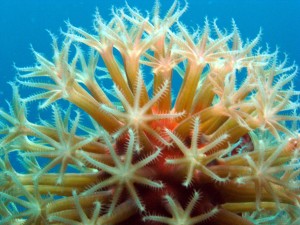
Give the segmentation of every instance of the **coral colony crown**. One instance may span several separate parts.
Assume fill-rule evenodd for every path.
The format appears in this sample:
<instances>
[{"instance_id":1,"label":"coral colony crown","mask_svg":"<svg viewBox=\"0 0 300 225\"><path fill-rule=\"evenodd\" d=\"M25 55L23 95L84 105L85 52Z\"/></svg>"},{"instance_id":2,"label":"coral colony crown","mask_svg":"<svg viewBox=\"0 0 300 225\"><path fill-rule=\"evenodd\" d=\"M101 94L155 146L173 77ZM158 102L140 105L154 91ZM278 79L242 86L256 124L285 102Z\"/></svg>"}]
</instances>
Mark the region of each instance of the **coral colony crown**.
<instances>
[{"instance_id":1,"label":"coral colony crown","mask_svg":"<svg viewBox=\"0 0 300 225\"><path fill-rule=\"evenodd\" d=\"M41 89L40 93L24 98L20 98L17 85L12 82L13 96L12 103L8 103L10 112L0 110L1 123L0 194L0 224L65 224L104 225L121 224L125 225L146 224L190 225L199 224L229 225L268 224L299 224L299 139L296 126L299 118L296 114L298 104L292 101L299 92L294 91L292 81L298 71L295 65L287 66L287 57L280 63L277 50L273 53L256 48L261 32L254 40L243 42L234 21L232 32L228 33L219 29L215 22L205 21L204 27L191 32L178 20L188 6L181 8L176 0L163 19L159 15L159 6L157 2L153 14L145 17L136 9L130 8L113 10L113 18L107 23L96 12L94 26L97 34L91 34L69 24L61 48L52 34L54 58L50 60L33 50L37 63L34 67L19 68L18 84ZM39 108L50 108L53 114L53 122L40 119L38 123L32 123L27 118L26 103L39 100ZM19 171L15 166L14 160L19 160L26 170ZM67 100L71 106L63 108L62 99ZM83 52L83 48L89 48L88 58Z\"/></svg>"}]
</instances>

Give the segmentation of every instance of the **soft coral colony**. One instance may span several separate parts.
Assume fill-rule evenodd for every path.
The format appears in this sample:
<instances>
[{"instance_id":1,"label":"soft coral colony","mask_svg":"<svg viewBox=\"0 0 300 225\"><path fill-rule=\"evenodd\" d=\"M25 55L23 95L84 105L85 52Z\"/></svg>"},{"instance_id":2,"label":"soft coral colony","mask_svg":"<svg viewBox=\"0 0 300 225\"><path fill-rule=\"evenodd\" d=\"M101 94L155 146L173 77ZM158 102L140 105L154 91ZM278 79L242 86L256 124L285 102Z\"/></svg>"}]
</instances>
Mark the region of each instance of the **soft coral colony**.
<instances>
[{"instance_id":1,"label":"soft coral colony","mask_svg":"<svg viewBox=\"0 0 300 225\"><path fill-rule=\"evenodd\" d=\"M234 21L231 33L217 28L216 21L205 20L203 28L191 31L177 20L186 9L175 1L165 16L160 17L158 2L151 14L143 15L135 8L113 9L113 19L106 23L97 12L94 21L95 35L69 24L62 46L58 44L56 37L52 33L54 54L51 61L33 50L37 63L34 67L18 68L20 75L17 80L19 84L43 90L38 93L24 98L20 97L17 84L12 83L13 98L8 111L0 110L1 123L0 194L0 224L92 224L96 225L129 224L158 224L181 225L206 224L238 225L246 224L299 224L299 140L297 129L297 95L292 83L297 71L296 65L287 65L287 56L280 62L277 49L274 53L257 47L261 33L254 40L243 42ZM48 121L42 118L35 124L27 119L27 104L37 101L39 108L51 109L53 119ZM23 165L24 170L19 171L16 167L16 159ZM62 99L71 103L65 108Z\"/></svg>"}]
</instances>

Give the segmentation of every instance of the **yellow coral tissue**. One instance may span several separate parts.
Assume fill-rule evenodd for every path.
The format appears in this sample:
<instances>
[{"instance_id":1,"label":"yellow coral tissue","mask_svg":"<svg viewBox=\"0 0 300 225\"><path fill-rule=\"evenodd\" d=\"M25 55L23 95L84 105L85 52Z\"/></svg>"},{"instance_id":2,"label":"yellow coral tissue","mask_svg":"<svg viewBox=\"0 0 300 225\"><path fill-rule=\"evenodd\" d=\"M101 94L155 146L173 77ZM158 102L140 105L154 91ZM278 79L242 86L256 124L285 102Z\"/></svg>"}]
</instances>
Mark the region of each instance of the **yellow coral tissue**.
<instances>
[{"instance_id":1,"label":"yellow coral tissue","mask_svg":"<svg viewBox=\"0 0 300 225\"><path fill-rule=\"evenodd\" d=\"M112 10L112 18L106 22L97 11L93 23L94 32L89 32L68 22L66 29L62 31L63 41L51 33L53 53L52 59L32 50L37 63L29 67L18 67L18 78L11 84L13 97L6 107L0 109L0 225L46 225L50 224L87 225L235 225L300 224L299 138L297 130L297 123L299 119L297 97L299 93L293 85L293 80L297 73L297 66L288 62L278 50L271 52L268 48L260 47L261 32L253 39L243 39L234 21L230 30L219 28L216 20L206 19L198 29L192 29L180 22L180 18L187 8L187 3L180 4L176 0L166 14L160 13L158 1L151 13L144 13L130 6ZM38 112L50 111L49 117L37 116L37 121L31 121L28 116L29 108L34 105L38 106ZM33 90L31 95L23 96L19 90L24 86ZM16 170L14 161L21 165L24 170Z\"/></svg>"}]
</instances>

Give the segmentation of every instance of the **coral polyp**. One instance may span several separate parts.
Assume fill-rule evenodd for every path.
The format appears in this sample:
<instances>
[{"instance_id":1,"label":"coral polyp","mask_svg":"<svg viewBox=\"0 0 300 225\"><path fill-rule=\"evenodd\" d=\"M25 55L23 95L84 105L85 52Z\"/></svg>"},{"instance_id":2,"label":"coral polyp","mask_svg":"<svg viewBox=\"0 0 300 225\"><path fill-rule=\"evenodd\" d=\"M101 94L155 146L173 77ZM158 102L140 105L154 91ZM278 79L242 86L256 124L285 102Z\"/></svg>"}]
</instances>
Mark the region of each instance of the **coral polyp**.
<instances>
[{"instance_id":1,"label":"coral polyp","mask_svg":"<svg viewBox=\"0 0 300 225\"><path fill-rule=\"evenodd\" d=\"M175 1L167 13L162 18L158 1L152 14L144 15L136 9L129 6L112 10L113 18L106 23L96 11L94 22L94 34L67 23L67 31L63 32L64 39L60 45L58 38L52 34L53 59L48 59L33 49L36 60L35 66L17 68L19 74L16 83L11 83L14 98L8 104L8 110L0 109L0 185L0 224L36 224L132 225L139 224L200 225L283 224L299 224L300 216L299 201L299 161L298 106L297 97L300 93L294 89L293 80L297 72L297 66L288 64L287 56L281 57L278 50L271 52L258 46L261 36L261 32L252 40L243 41L234 20L231 33L220 29L215 21L205 20L203 27L195 30L189 29L178 20L188 7ZM39 89L38 93L21 97L21 86ZM29 105L41 114L36 121L31 121L28 111ZM51 111L52 119L44 118Z\"/></svg>"}]
</instances>

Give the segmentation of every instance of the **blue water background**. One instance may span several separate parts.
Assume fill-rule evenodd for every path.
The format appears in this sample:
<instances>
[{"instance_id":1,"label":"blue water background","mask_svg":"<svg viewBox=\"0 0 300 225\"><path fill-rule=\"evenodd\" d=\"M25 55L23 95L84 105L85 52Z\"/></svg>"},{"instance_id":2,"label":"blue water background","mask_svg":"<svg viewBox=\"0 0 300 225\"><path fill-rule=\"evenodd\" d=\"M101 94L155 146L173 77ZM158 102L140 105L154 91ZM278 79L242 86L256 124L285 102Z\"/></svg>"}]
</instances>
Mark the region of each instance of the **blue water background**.
<instances>
[{"instance_id":1,"label":"blue water background","mask_svg":"<svg viewBox=\"0 0 300 225\"><path fill-rule=\"evenodd\" d=\"M7 82L15 79L16 73L13 67L13 62L18 66L30 66L34 64L34 57L30 50L30 44L39 52L43 52L46 56L51 56L51 40L46 29L60 36L60 29L66 30L65 20L69 20L73 25L82 27L92 31L92 19L97 6L103 18L107 19L111 18L111 6L122 7L126 4L124 0L22 0L0 0L0 77L1 81L0 86L0 108L2 105L3 99L10 98L11 94L10 88ZM181 21L190 27L202 26L205 17L212 21L214 18L218 18L218 24L220 28L231 29L231 19L234 18L241 32L243 38L254 38L261 27L263 30L263 35L259 45L265 47L267 42L273 51L277 45L282 52L286 52L289 56L291 62L295 60L300 65L300 31L299 27L300 15L300 0L188 0L189 7L187 12L182 16ZM152 10L155 0L127 0L127 3L138 8L143 12L147 10ZM166 12L172 3L172 0L161 0L162 12ZM299 77L296 82L300 86ZM183 5L185 1L181 1Z\"/></svg>"},{"instance_id":2,"label":"blue water background","mask_svg":"<svg viewBox=\"0 0 300 225\"><path fill-rule=\"evenodd\" d=\"M92 22L96 7L98 7L100 13L104 19L109 20L111 17L111 9L113 5L118 8L125 6L125 0L13 0L0 0L0 77L1 81L0 86L0 108L5 105L4 99L11 99L11 89L7 82L14 80L16 76L16 72L13 66L14 62L18 67L31 66L35 63L33 55L30 49L31 44L34 49L48 57L52 57L51 39L47 31L48 30L61 37L60 29L66 31L65 21L69 20L73 25L85 28L87 30L92 31ZM231 20L234 18L244 40L255 38L261 27L264 32L260 44L264 49L267 43L273 52L277 45L281 52L286 52L289 56L291 64L294 60L298 64L300 64L300 32L299 28L300 14L300 0L188 0L189 7L187 12L182 16L181 21L191 28L196 28L197 24L202 28L205 16L211 21L217 17L219 27L231 30ZM139 8L143 12L152 10L155 0L127 0L128 5ZM161 0L162 16L171 5L173 1L169 0ZM300 80L298 77L295 82L297 89L300 89ZM27 94L31 93L33 89L27 89ZM28 115L33 119L37 115ZM183 5L185 1L181 1Z\"/></svg>"}]
</instances>

